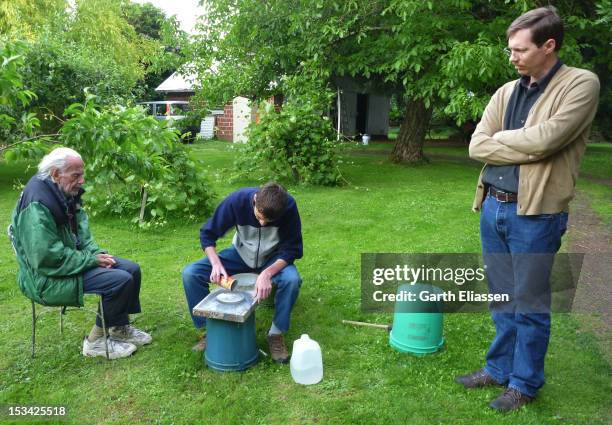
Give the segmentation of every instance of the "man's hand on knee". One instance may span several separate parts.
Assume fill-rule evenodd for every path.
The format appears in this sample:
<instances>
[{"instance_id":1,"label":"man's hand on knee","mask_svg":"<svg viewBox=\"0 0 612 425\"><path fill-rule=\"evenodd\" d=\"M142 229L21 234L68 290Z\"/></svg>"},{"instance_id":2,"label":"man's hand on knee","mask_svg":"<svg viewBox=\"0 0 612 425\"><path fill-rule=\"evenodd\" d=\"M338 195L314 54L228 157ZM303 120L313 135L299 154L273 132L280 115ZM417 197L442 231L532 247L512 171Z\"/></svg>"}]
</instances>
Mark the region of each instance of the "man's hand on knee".
<instances>
[{"instance_id":1,"label":"man's hand on knee","mask_svg":"<svg viewBox=\"0 0 612 425\"><path fill-rule=\"evenodd\" d=\"M272 287L272 282L271 278L272 278L271 274L266 270L265 270L260 273L256 282L255 289L256 293L255 296L255 300L258 301L265 300L270 295Z\"/></svg>"},{"instance_id":2,"label":"man's hand on knee","mask_svg":"<svg viewBox=\"0 0 612 425\"><path fill-rule=\"evenodd\" d=\"M107 268L111 268L115 266L116 262L112 256L108 254L101 253L96 255L97 260L100 267Z\"/></svg>"}]
</instances>

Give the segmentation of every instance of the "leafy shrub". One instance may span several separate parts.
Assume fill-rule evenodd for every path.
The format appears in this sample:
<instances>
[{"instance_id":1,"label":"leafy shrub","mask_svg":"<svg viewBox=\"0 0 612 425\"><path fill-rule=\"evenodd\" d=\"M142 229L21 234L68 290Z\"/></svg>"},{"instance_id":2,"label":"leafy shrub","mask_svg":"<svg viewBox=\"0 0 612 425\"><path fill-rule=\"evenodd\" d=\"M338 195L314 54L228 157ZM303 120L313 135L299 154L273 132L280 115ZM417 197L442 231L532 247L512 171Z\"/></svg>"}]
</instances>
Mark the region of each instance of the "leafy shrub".
<instances>
[{"instance_id":1,"label":"leafy shrub","mask_svg":"<svg viewBox=\"0 0 612 425\"><path fill-rule=\"evenodd\" d=\"M177 217L198 218L212 210L212 195L209 185L201 171L203 165L188 156L186 149L179 141L177 131L167 128L166 123L147 115L138 107L129 108L115 107L102 110L97 107L94 96L89 95L85 104L73 104L64 112L71 117L60 130L62 143L75 149L84 157L87 175L87 203L97 213L108 213L132 217L133 222L140 221L142 225L164 225L168 218Z\"/></svg>"},{"instance_id":2,"label":"leafy shrub","mask_svg":"<svg viewBox=\"0 0 612 425\"><path fill-rule=\"evenodd\" d=\"M184 118L173 122L172 126L178 130L181 137L185 142L192 142L196 137L200 130L201 122L206 115L209 110L203 109L197 109L193 108L189 109Z\"/></svg>"},{"instance_id":3,"label":"leafy shrub","mask_svg":"<svg viewBox=\"0 0 612 425\"><path fill-rule=\"evenodd\" d=\"M321 113L328 98L306 84L298 89L293 89L299 83L295 80L287 84L288 99L278 112L271 103L264 103L260 109L259 122L250 124L248 135L250 139L240 150L236 163L236 167L242 175L259 174L262 179L271 178L279 180L289 179L297 183L305 183L317 185L338 185L341 179L337 164L336 145L336 135L330 120Z\"/></svg>"},{"instance_id":4,"label":"leafy shrub","mask_svg":"<svg viewBox=\"0 0 612 425\"><path fill-rule=\"evenodd\" d=\"M39 114L45 118L42 123L43 129L49 132L56 132L61 125L62 113L71 103L80 102L83 97L83 90L86 86L89 92L99 96L99 102L105 105L123 103L137 92L137 76L133 70L127 70L118 65L112 58L70 41L55 38L53 34L43 32L37 40L29 43L23 69L24 81L37 95L37 100L32 105Z\"/></svg>"},{"instance_id":5,"label":"leafy shrub","mask_svg":"<svg viewBox=\"0 0 612 425\"><path fill-rule=\"evenodd\" d=\"M0 40L0 138L0 153L4 153L5 160L38 159L59 142L80 152L84 158L88 175L87 182L87 198L93 214L108 213L132 217L132 221L145 226L165 224L170 217L185 217L194 219L211 210L212 193L201 171L202 165L190 158L178 138L177 131L167 127L166 122L160 122L144 113L140 107L127 108L116 106L101 108L96 104L97 97L86 93L86 102L71 104L64 112L69 119L64 123L57 141L56 134L46 138L35 134L39 127L39 121L30 110L32 100L37 97L32 91L25 89L21 70L27 45L19 42L7 42Z\"/></svg>"},{"instance_id":6,"label":"leafy shrub","mask_svg":"<svg viewBox=\"0 0 612 425\"><path fill-rule=\"evenodd\" d=\"M21 71L24 61L25 44L20 42L9 42L0 38L0 148L6 148L5 144L10 145L33 135L36 131L40 124L34 113L28 111L28 106L36 97L35 93L25 88Z\"/></svg>"}]
</instances>

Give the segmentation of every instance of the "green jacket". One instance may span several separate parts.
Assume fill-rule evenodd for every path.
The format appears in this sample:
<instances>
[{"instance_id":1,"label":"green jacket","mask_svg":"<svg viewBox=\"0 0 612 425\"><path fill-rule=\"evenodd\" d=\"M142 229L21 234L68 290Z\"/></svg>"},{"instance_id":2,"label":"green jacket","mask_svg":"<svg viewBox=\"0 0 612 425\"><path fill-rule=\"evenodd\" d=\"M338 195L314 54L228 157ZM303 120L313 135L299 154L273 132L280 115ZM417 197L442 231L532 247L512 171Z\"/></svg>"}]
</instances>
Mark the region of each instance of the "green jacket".
<instances>
[{"instance_id":1,"label":"green jacket","mask_svg":"<svg viewBox=\"0 0 612 425\"><path fill-rule=\"evenodd\" d=\"M67 201L55 184L48 179L43 181L35 175L26 186L12 215L12 224L13 242L19 266L19 270L17 278L19 286L24 295L36 302L44 305L59 306L83 306L83 272L98 266L96 254L102 252L93 240L90 232L86 213L79 207L80 196L73 202Z\"/></svg>"}]
</instances>

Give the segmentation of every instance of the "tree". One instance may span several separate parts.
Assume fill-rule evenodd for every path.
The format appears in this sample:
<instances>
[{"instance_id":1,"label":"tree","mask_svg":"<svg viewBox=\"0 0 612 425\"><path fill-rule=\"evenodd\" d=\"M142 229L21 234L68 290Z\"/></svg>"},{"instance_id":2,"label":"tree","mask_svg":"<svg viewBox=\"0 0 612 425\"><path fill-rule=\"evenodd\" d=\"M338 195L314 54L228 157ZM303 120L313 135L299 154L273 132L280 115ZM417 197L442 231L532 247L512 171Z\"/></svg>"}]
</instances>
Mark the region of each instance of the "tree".
<instances>
[{"instance_id":1,"label":"tree","mask_svg":"<svg viewBox=\"0 0 612 425\"><path fill-rule=\"evenodd\" d=\"M148 37L151 39L161 39L162 24L166 19L164 12L150 3L141 4L130 2L124 5L124 13L127 20L137 33Z\"/></svg>"},{"instance_id":2,"label":"tree","mask_svg":"<svg viewBox=\"0 0 612 425\"><path fill-rule=\"evenodd\" d=\"M86 87L90 92L97 94L104 104L121 103L132 98L138 90L138 81L142 78L140 70L135 74L133 69L127 69L114 61L112 57L90 53L91 49L76 42L61 40L51 33L44 33L28 45L25 64L23 70L25 84L39 96L32 106L42 120L44 131L55 132L65 118L62 113L69 104L83 100L83 91Z\"/></svg>"},{"instance_id":3,"label":"tree","mask_svg":"<svg viewBox=\"0 0 612 425\"><path fill-rule=\"evenodd\" d=\"M71 10L66 1L54 17L39 27L22 23L16 17L28 17L29 3L17 1L12 8L1 8L0 27L6 29L6 38L0 38L0 151L6 160L37 159L54 145L63 144L77 149L85 157L88 173L89 203L94 212L127 215L142 225L163 224L171 217L193 218L210 210L212 194L201 170L202 166L190 157L178 138L177 131L145 114L141 108L121 106L132 102L147 66L157 51L158 42L139 35L123 16L123 0L77 0ZM36 115L55 119L45 126L59 132L44 137L37 133L41 124ZM25 41L20 40L24 27L34 30ZM35 4L43 4L44 0L37 0ZM78 102L86 95L85 103Z\"/></svg>"},{"instance_id":4,"label":"tree","mask_svg":"<svg viewBox=\"0 0 612 425\"><path fill-rule=\"evenodd\" d=\"M505 30L512 20L525 11L539 5L538 1L466 0L415 1L411 0L374 1L370 0L290 1L274 0L263 3L256 0L210 0L209 4L208 23L199 41L199 69L203 79L202 88L210 98L226 99L236 94L263 97L283 88L270 86L271 81L280 81L283 75L312 74L328 82L332 76L349 75L367 81L383 90L393 93L404 102L406 112L392 156L393 161L417 161L423 158L422 147L433 109L438 108L459 121L478 117L495 88L515 75L502 51L506 44ZM572 58L571 64L581 65L580 47L570 17L596 24L590 2L569 2L559 2L560 12L570 24L562 56ZM215 69L210 67L214 62L219 64Z\"/></svg>"},{"instance_id":5,"label":"tree","mask_svg":"<svg viewBox=\"0 0 612 425\"><path fill-rule=\"evenodd\" d=\"M592 3L592 9L583 17L573 14L570 24L575 31L580 33L576 36L580 49L584 59L598 75L601 83L600 103L595 122L596 126L602 133L605 140L612 140L612 122L609 118L612 114L612 50L609 45L612 41L612 0L602 0Z\"/></svg>"},{"instance_id":6,"label":"tree","mask_svg":"<svg viewBox=\"0 0 612 425\"><path fill-rule=\"evenodd\" d=\"M13 40L24 39L27 43L26 55L22 72L25 85L38 95L31 107L40 119L44 132L54 132L61 126L63 110L69 105L82 99L84 87L98 95L105 104L129 100L139 95L146 69L158 52L157 42L139 35L124 17L123 8L127 2L123 0L79 0L75 2L64 0L37 0L33 2L23 2L19 0L12 5L13 14L0 15L0 26L6 28L8 37ZM33 12L44 10L46 4L54 6L48 16L39 16ZM20 20L9 19L10 15L24 18ZM32 30L27 33L24 28Z\"/></svg>"},{"instance_id":7,"label":"tree","mask_svg":"<svg viewBox=\"0 0 612 425\"><path fill-rule=\"evenodd\" d=\"M160 96L154 89L182 65L188 61L190 43L188 34L181 30L176 17L167 18L163 11L148 3L142 5L129 2L124 5L124 13L127 21L139 35L155 43L155 54L150 57L146 68L141 95L143 99L155 99Z\"/></svg>"},{"instance_id":8,"label":"tree","mask_svg":"<svg viewBox=\"0 0 612 425\"><path fill-rule=\"evenodd\" d=\"M0 153L23 141L32 138L40 124L33 113L29 112L27 108L37 95L24 87L23 80L19 70L24 64L23 53L25 47L23 43L11 43L0 39Z\"/></svg>"},{"instance_id":9,"label":"tree","mask_svg":"<svg viewBox=\"0 0 612 425\"><path fill-rule=\"evenodd\" d=\"M59 16L63 15L68 5L66 0L13 0L0 2L0 34L2 34L10 39L18 38L24 40L31 40L35 38L39 28L49 25Z\"/></svg>"}]
</instances>

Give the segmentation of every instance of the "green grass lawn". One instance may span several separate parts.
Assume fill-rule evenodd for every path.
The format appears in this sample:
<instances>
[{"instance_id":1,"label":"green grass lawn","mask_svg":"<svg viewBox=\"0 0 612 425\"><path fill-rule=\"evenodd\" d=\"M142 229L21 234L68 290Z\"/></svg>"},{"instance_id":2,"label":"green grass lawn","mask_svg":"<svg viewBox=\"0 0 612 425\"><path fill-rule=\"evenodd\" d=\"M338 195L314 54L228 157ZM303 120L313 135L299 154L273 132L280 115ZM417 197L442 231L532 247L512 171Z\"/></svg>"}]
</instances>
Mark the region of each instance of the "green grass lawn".
<instances>
[{"instance_id":1,"label":"green grass lawn","mask_svg":"<svg viewBox=\"0 0 612 425\"><path fill-rule=\"evenodd\" d=\"M592 176L610 179L612 174L612 143L595 143L587 145L587 152L582 163L581 171L585 172Z\"/></svg>"},{"instance_id":2,"label":"green grass lawn","mask_svg":"<svg viewBox=\"0 0 612 425\"><path fill-rule=\"evenodd\" d=\"M244 373L217 373L205 367L201 355L190 351L198 336L188 315L179 273L184 265L201 257L198 234L201 223L176 222L162 229L136 230L123 219L95 217L91 228L98 243L113 253L139 262L143 271L142 312L135 324L153 333L154 344L140 349L130 358L109 362L101 358L85 358L80 354L82 339L91 326L94 317L83 311L69 311L63 338L59 335L56 314L45 315L39 325L37 358L30 358L30 305L15 283L16 266L8 240L0 236L0 405L64 405L69 415L59 423L92 424L110 423L211 424L587 424L608 423L612 398L609 365L604 361L593 336L583 331L572 315L558 314L554 317L551 342L546 368L547 382L536 402L513 414L503 416L486 407L500 390L465 390L454 383L453 376L479 368L495 331L487 314L446 314L444 350L421 358L390 349L386 331L342 325L342 319L390 323L392 314L365 314L360 311L360 254L364 252L479 252L478 216L470 211L479 165L441 159L421 166L391 165L386 155L356 155L350 149L343 152L341 171L350 184L337 188L287 186L298 202L303 226L304 258L296 263L304 281L287 338L290 343L304 332L319 342L323 350L324 376L322 383L306 387L292 382L288 366L276 365L266 358ZM233 149L224 142L209 142L192 146L195 155L204 160L215 191L221 197L241 186L259 184L255 179L231 183L226 177L232 166ZM23 166L0 165L0 223L5 229L19 192L12 187L15 180L28 181ZM266 350L265 334L271 322L272 310L259 307L256 313L259 348ZM597 200L610 212L610 197ZM229 245L230 234L218 246Z\"/></svg>"},{"instance_id":3,"label":"green grass lawn","mask_svg":"<svg viewBox=\"0 0 612 425\"><path fill-rule=\"evenodd\" d=\"M428 139L446 139L453 136L457 135L460 131L458 128L449 126L439 126L432 128L428 131L427 136ZM388 138L391 140L395 140L398 136L400 128L398 127L390 127L388 133Z\"/></svg>"}]
</instances>

